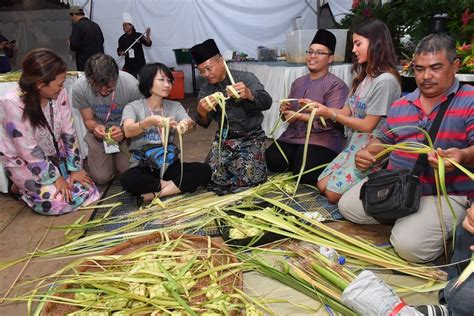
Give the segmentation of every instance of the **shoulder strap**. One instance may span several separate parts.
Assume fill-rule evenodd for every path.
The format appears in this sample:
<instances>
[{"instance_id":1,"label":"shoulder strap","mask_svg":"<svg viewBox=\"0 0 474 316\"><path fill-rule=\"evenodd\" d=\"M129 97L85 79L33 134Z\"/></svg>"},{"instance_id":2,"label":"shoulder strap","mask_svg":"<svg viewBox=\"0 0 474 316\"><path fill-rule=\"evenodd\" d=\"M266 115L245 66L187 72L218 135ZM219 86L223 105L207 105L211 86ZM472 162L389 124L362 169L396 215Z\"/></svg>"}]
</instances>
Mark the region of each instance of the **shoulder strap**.
<instances>
[{"instance_id":1,"label":"shoulder strap","mask_svg":"<svg viewBox=\"0 0 474 316\"><path fill-rule=\"evenodd\" d=\"M440 126L446 112L452 100L457 92L462 88L462 84L460 84L457 91L449 95L447 99L440 106L440 108L428 132L431 139L434 143ZM426 155L420 154L417 160L413 169L413 174L418 176L422 173L427 162ZM428 139L424 139L424 144L428 145Z\"/></svg>"},{"instance_id":2,"label":"shoulder strap","mask_svg":"<svg viewBox=\"0 0 474 316\"><path fill-rule=\"evenodd\" d=\"M54 146L56 151L57 156L58 158L60 154L58 141L56 139L54 133L54 117L52 100L50 99L48 103L50 112L50 121L52 122L46 124L49 131L52 137ZM51 123L51 127L50 125Z\"/></svg>"}]
</instances>

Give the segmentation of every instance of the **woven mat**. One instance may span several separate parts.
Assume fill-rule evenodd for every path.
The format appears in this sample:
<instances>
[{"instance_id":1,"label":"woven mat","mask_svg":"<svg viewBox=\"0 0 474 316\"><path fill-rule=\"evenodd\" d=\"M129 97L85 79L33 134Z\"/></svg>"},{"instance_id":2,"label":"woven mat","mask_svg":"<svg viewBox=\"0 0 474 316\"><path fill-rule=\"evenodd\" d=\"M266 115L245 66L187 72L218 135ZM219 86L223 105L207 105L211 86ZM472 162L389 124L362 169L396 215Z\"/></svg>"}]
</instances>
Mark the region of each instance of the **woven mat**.
<instances>
[{"instance_id":1,"label":"woven mat","mask_svg":"<svg viewBox=\"0 0 474 316\"><path fill-rule=\"evenodd\" d=\"M297 193L298 197L293 200L287 202L286 204L299 211L312 213L317 212L323 216L327 220L339 220L343 219L336 205L330 204L325 197L320 195L317 189L309 186L301 185L298 189ZM136 202L136 198L130 194L126 192L118 196L108 200L104 203L110 204L122 201L122 205L115 208L108 216L110 218L129 214L137 210ZM218 228L214 221L203 227L193 228L182 230L178 230L174 232L216 237L220 236ZM120 223L108 224L86 230L84 236L115 230L128 224L126 221ZM140 231L154 229L163 228L165 224L156 221L143 224L132 229L129 231ZM114 180L105 192L104 197L112 196L123 191L118 180ZM90 220L101 218L110 210L107 207L102 209L96 209L91 216ZM197 219L195 218L190 218L189 222ZM193 194L197 195L203 192L197 192Z\"/></svg>"},{"instance_id":2,"label":"woven mat","mask_svg":"<svg viewBox=\"0 0 474 316\"><path fill-rule=\"evenodd\" d=\"M136 199L137 198L126 192L99 204L111 204L121 202L122 204L114 209L108 216L108 218L116 217L129 214L130 213L137 210ZM121 223L117 223L105 225L100 226L91 228L86 230L84 237L87 236L105 232L114 230L127 225L127 222L123 222ZM107 187L104 192L102 199L112 196L123 191L123 190L118 179L114 179ZM90 222L95 219L99 219L104 217L109 210L108 208L99 208L94 210L89 219ZM142 231L144 228L137 227L131 231Z\"/></svg>"}]
</instances>

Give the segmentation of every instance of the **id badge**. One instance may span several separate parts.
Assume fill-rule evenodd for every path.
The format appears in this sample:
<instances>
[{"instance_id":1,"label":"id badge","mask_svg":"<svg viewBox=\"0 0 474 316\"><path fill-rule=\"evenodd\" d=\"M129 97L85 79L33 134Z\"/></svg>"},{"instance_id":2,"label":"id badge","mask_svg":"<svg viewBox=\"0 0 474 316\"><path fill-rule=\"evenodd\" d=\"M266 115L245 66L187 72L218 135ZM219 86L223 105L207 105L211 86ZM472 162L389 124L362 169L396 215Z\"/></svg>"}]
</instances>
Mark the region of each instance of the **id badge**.
<instances>
[{"instance_id":1,"label":"id badge","mask_svg":"<svg viewBox=\"0 0 474 316\"><path fill-rule=\"evenodd\" d=\"M66 165L62 160L59 164L59 170L61 174L63 177L63 178L67 179L69 175L68 171L66 167Z\"/></svg>"},{"instance_id":2,"label":"id badge","mask_svg":"<svg viewBox=\"0 0 474 316\"><path fill-rule=\"evenodd\" d=\"M105 140L103 141L105 153L107 154L111 154L120 152L120 149L118 143L114 142L115 143L108 144Z\"/></svg>"},{"instance_id":3,"label":"id badge","mask_svg":"<svg viewBox=\"0 0 474 316\"><path fill-rule=\"evenodd\" d=\"M135 56L134 49L130 49L128 52L128 57L131 58L135 58Z\"/></svg>"}]
</instances>

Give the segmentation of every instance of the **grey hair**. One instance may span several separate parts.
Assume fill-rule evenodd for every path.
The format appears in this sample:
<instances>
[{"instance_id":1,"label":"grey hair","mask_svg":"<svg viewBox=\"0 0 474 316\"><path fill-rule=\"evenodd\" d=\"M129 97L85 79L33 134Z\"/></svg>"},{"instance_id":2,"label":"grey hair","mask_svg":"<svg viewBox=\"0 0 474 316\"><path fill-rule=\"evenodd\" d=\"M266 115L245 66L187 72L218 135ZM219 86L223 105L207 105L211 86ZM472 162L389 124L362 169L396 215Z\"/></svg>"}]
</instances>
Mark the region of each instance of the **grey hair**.
<instances>
[{"instance_id":1,"label":"grey hair","mask_svg":"<svg viewBox=\"0 0 474 316\"><path fill-rule=\"evenodd\" d=\"M118 66L113 57L109 55L99 53L91 56L86 62L84 72L86 77L90 84L96 83L100 86L104 86L108 85L112 81L117 81L119 71Z\"/></svg>"},{"instance_id":2,"label":"grey hair","mask_svg":"<svg viewBox=\"0 0 474 316\"><path fill-rule=\"evenodd\" d=\"M417 46L415 50L415 55L419 55L423 53L429 53L434 54L441 51L445 51L448 59L451 63L455 60L457 56L456 51L455 42L453 38L446 34L440 33L430 34L421 39Z\"/></svg>"}]
</instances>

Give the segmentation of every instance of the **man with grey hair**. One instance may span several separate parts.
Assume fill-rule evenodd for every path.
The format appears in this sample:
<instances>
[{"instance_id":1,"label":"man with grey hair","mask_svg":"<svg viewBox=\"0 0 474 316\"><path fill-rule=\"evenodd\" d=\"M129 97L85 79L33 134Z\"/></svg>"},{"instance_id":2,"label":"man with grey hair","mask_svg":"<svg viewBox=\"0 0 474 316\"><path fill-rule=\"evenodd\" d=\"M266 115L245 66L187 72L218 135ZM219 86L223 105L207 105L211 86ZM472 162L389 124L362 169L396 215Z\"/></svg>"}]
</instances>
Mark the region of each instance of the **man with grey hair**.
<instances>
[{"instance_id":1,"label":"man with grey hair","mask_svg":"<svg viewBox=\"0 0 474 316\"><path fill-rule=\"evenodd\" d=\"M106 183L113 179L116 171L122 173L128 169L129 158L124 151L124 136L120 125L123 108L130 102L143 98L138 88L138 81L131 75L125 72L119 71L118 66L112 56L101 54L96 54L87 60L85 67L85 76L80 77L74 84L72 88L72 103L74 107L80 110L85 126L88 131L84 139L88 147L88 163L89 173L95 183L100 184Z\"/></svg>"},{"instance_id":2,"label":"man with grey hair","mask_svg":"<svg viewBox=\"0 0 474 316\"><path fill-rule=\"evenodd\" d=\"M451 163L445 160L447 194L453 209L453 214L444 197L438 202L434 174L439 158L449 158L461 164L472 172L474 171L474 88L469 84L460 85L455 76L459 66L453 39L445 34L430 34L421 40L415 51L414 62L414 74L418 89L392 104L387 114L387 119L382 129L384 134L370 142L368 146L356 153L355 162L358 169L366 170L373 164L377 163L376 155L385 148L377 144L395 144L408 141L422 143L425 137L420 130L407 127L412 126L429 130L438 112L443 106L449 106L440 125L434 144L436 151L429 153L423 164L420 180L422 197L418 211L410 215L397 219L391 232L390 240L396 252L404 259L415 262L432 261L443 253L443 246L446 240L451 237L453 227L465 216L469 198L474 197L474 182ZM339 208L343 216L350 221L362 224L378 224L376 220L365 213L362 203L359 199L361 188L366 178L343 195L339 203ZM389 157L388 169L413 169L419 155L400 151L392 151ZM451 94L453 96L451 102L445 102ZM388 133L395 128L401 128L392 133Z\"/></svg>"}]
</instances>

